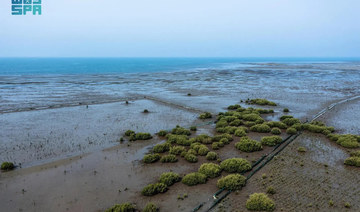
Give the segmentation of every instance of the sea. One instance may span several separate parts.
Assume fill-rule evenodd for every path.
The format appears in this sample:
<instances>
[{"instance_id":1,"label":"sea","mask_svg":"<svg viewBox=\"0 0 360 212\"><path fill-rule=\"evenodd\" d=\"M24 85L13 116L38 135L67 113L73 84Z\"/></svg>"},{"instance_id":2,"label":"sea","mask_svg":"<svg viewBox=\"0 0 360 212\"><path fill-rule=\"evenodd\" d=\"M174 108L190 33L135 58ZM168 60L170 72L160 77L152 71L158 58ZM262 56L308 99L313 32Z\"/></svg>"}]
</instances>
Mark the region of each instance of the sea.
<instances>
[{"instance_id":1,"label":"sea","mask_svg":"<svg viewBox=\"0 0 360 212\"><path fill-rule=\"evenodd\" d=\"M201 92L220 92L227 94L237 88L251 90L253 86L270 86L274 83L280 83L284 89L290 89L296 86L304 88L322 89L326 91L340 90L357 93L359 89L360 73L360 58L0 58L0 113L5 113L32 110L54 108L86 104L94 104L126 100L132 96L149 94L156 95L162 94L167 95L171 92L187 92L191 90Z\"/></svg>"}]
</instances>

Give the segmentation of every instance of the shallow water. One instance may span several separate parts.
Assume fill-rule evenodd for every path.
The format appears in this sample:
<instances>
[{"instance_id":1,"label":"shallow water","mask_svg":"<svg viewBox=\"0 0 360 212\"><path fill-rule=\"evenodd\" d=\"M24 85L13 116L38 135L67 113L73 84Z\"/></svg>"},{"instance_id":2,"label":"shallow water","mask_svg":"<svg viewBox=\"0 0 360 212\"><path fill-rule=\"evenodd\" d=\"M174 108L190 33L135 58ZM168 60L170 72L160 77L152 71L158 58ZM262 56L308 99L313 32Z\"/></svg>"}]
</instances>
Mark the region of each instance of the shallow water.
<instances>
[{"instance_id":1,"label":"shallow water","mask_svg":"<svg viewBox=\"0 0 360 212\"><path fill-rule=\"evenodd\" d=\"M157 61L143 61L139 59L138 64L132 64L128 61L99 61L95 64L89 60L80 59L63 63L56 61L44 61L21 63L17 66L1 59L0 64L0 113L59 107L73 106L81 104L91 104L117 101L132 98L137 98L141 95L150 95L172 100L175 96L179 102L188 100L186 93L192 93L197 105L200 101L207 105L212 99L220 96L224 99L236 100L266 96L275 100L285 93L298 98L305 94L312 94L320 98L338 98L345 95L349 96L359 91L360 69L360 62L324 63L257 63L215 60L211 61L198 61L194 64L188 61L180 61L167 64ZM293 106L292 101L287 101L287 107ZM206 102L200 98L211 100Z\"/></svg>"}]
</instances>

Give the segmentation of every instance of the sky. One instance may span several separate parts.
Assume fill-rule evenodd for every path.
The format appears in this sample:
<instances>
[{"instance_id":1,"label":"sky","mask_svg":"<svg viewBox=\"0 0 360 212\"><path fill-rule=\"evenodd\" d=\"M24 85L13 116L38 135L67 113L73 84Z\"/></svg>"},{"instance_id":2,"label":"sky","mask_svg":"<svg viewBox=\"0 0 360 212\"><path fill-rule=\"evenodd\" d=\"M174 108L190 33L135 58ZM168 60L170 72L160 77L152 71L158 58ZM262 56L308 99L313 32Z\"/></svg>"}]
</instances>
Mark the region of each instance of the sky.
<instances>
[{"instance_id":1,"label":"sky","mask_svg":"<svg viewBox=\"0 0 360 212\"><path fill-rule=\"evenodd\" d=\"M360 0L354 0L172 0L66 0L42 0L42 16L26 15L16 16L11 14L11 0L0 0L0 57L360 57Z\"/></svg>"}]
</instances>

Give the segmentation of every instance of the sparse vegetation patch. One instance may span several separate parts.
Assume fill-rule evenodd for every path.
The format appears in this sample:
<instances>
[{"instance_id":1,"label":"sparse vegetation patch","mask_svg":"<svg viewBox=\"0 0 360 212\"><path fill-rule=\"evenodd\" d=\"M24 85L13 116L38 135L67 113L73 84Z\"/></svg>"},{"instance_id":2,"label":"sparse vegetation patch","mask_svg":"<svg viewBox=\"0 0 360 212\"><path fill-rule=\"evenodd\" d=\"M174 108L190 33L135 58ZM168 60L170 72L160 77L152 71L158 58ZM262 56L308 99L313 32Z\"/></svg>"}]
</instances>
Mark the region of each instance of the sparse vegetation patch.
<instances>
[{"instance_id":1,"label":"sparse vegetation patch","mask_svg":"<svg viewBox=\"0 0 360 212\"><path fill-rule=\"evenodd\" d=\"M136 210L135 206L133 204L129 203L125 203L121 204L117 204L110 208L104 211L107 212L135 212Z\"/></svg>"},{"instance_id":2,"label":"sparse vegetation patch","mask_svg":"<svg viewBox=\"0 0 360 212\"><path fill-rule=\"evenodd\" d=\"M269 198L266 194L262 193L255 193L251 195L250 196L246 203L246 207L248 210L257 211L274 211L275 209L275 205L274 201Z\"/></svg>"}]
</instances>

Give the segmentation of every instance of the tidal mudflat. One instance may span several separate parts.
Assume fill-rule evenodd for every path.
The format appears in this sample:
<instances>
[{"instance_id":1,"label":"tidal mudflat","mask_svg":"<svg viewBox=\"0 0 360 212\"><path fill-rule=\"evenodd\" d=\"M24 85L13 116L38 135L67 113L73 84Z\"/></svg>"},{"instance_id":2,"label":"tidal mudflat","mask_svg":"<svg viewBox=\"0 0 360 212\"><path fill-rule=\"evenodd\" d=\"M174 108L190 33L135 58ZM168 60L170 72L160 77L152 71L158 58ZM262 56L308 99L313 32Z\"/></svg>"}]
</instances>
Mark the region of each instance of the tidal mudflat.
<instances>
[{"instance_id":1,"label":"tidal mudflat","mask_svg":"<svg viewBox=\"0 0 360 212\"><path fill-rule=\"evenodd\" d=\"M204 203L198 211L205 211L213 202L213 194L219 190L217 183L220 178L231 174L227 171L207 176L207 183L190 186L178 181L165 192L150 196L143 195L142 191L147 185L156 183L163 172L177 172L182 178L189 173L198 172L202 163L220 164L228 158L242 158L253 164L264 155L271 153L275 147L259 143L264 136L275 136L269 131L260 127L251 129L253 125L277 121L284 115L291 115L303 123L310 120L321 110L336 102L359 95L359 64L252 64L251 68L228 70L187 71L183 72L143 74L125 77L103 76L91 76L97 83L86 83L76 93L50 98L50 102L40 101L48 95L44 91L30 103L24 102L22 98L6 98L8 103L1 106L3 112L0 116L2 140L0 144L0 160L14 162L18 166L14 171L0 172L0 186L1 206L4 211L103 211L117 204L128 202L133 204L141 211L147 203L152 202L160 207L160 211L190 211ZM304 131L283 150L250 178L242 189L231 193L212 209L216 211L246 211L246 202L252 193L266 193L269 187L273 187L274 191L267 194L275 204L275 211L305 211L318 210L359 211L358 173L360 168L344 165L344 160L349 157L350 152L360 148L345 148L328 139L325 135ZM195 147L177 144L172 145L185 147L186 151L196 156L198 162L189 162L181 151L172 150L178 162L164 163L159 161L149 164L143 162L144 155L152 152L155 145L170 139L155 134L161 130L171 130L177 125L186 128L197 126L197 131L190 131L191 139L205 133L212 138L207 142L200 141L208 150L217 154L219 159L210 160ZM318 119L327 125L334 127L335 133L348 133L359 135L359 124L358 98L333 108ZM218 125L222 112L228 111L228 106L238 104L246 111L251 107L274 111L264 114L262 110L248 112L259 116L243 118L244 114L227 122L224 127L232 126L223 130ZM129 141L129 136L123 136L126 130L150 133L153 138L148 140ZM277 104L277 106L247 104L246 99L265 98ZM291 135L285 131L294 124L289 119L285 128L268 123L270 129L279 128L282 140ZM223 145L214 136L229 133L233 141ZM203 120L198 118L200 114L207 111L212 112L212 118ZM241 126L251 141L242 138L242 132L234 133ZM236 143L247 142L253 149L248 151ZM90 90L91 94L80 101L75 97ZM298 152L299 147L305 148L306 152ZM42 90L43 83L34 89ZM7 87L7 94L11 96L11 89ZM17 105L12 112L10 105ZM284 112L284 108L288 108L290 112Z\"/></svg>"}]
</instances>

